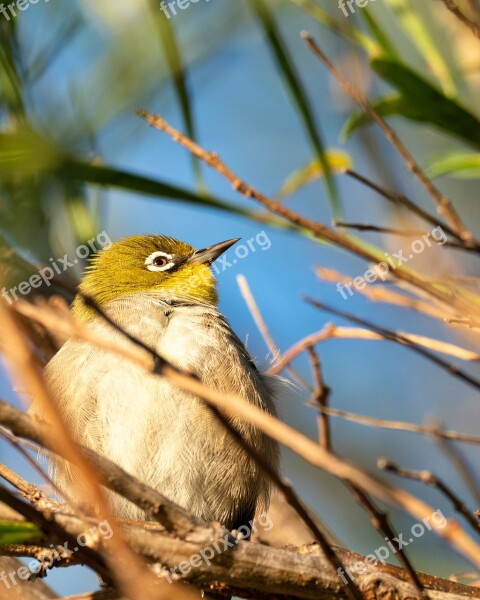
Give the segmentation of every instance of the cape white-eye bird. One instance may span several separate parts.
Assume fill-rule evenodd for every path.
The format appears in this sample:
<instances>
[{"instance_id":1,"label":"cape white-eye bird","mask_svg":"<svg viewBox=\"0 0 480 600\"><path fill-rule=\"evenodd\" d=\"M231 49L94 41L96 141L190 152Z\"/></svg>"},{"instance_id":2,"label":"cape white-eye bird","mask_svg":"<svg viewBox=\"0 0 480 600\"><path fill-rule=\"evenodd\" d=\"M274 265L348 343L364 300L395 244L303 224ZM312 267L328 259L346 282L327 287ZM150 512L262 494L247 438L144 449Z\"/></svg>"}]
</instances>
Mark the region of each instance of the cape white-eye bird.
<instances>
[{"instance_id":1,"label":"cape white-eye bird","mask_svg":"<svg viewBox=\"0 0 480 600\"><path fill-rule=\"evenodd\" d=\"M46 367L46 378L75 439L117 463L127 471L205 521L218 520L230 529L249 524L256 510L268 507L269 485L257 466L237 444L200 399L177 388L164 378L147 372L126 359L78 339L69 339ZM116 242L93 257L79 288L82 293L92 298L117 325L146 344L178 368L195 375L205 384L219 391L234 393L273 415L276 380L260 373L243 345L217 308L216 282L209 265L238 240L229 240L198 251L184 242L161 235L129 237ZM98 334L121 346L133 347L132 343L105 321L79 294L73 302L73 314ZM233 418L234 425L270 466L278 468L278 445L257 429ZM125 499L113 493L111 500L115 513L123 518L146 519L141 510ZM52 472L60 488L75 493L71 470L57 463Z\"/></svg>"}]
</instances>

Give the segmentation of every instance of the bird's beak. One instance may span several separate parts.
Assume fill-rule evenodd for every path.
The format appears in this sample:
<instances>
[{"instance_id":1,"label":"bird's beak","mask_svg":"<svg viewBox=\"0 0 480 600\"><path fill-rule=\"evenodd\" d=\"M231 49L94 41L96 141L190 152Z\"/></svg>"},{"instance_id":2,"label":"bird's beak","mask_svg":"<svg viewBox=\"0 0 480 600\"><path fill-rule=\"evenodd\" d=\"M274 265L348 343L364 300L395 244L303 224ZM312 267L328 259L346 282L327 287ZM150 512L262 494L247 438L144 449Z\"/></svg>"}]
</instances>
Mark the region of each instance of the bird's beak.
<instances>
[{"instance_id":1,"label":"bird's beak","mask_svg":"<svg viewBox=\"0 0 480 600\"><path fill-rule=\"evenodd\" d=\"M204 249L196 250L193 254L188 260L189 263L206 264L210 265L223 253L242 238L235 238L233 239L227 240L213 245Z\"/></svg>"}]
</instances>

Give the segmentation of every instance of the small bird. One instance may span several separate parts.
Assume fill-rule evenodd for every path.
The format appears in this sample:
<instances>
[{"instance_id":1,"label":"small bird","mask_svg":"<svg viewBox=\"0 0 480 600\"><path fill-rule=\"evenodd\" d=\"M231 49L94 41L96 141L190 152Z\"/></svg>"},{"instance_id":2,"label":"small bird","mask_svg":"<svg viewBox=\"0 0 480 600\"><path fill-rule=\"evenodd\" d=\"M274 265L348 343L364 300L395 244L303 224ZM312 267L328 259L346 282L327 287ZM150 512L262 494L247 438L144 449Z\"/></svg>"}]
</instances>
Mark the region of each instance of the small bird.
<instances>
[{"instance_id":1,"label":"small bird","mask_svg":"<svg viewBox=\"0 0 480 600\"><path fill-rule=\"evenodd\" d=\"M237 444L200 398L181 390L162 377L148 373L126 359L78 339L69 339L46 366L46 379L75 440L114 461L124 469L204 521L219 521L231 530L247 525L257 511L266 510L269 500L269 484L253 460ZM221 392L237 394L257 407L275 416L276 380L259 372L244 346L217 308L218 298L211 264L239 239L233 239L199 250L181 241L161 235L129 237L116 242L93 257L72 306L74 316L96 333L121 347L135 348L134 344L101 317L85 296L91 297L114 323L149 346L176 367L197 377L206 385ZM279 454L277 444L258 429L232 417L234 426L272 468L278 470ZM82 497L73 472L66 464L52 462L52 474L58 486L70 496ZM132 519L147 519L145 513L127 500L111 493L110 500L116 516ZM35 404L32 411L38 414L39 408Z\"/></svg>"}]
</instances>

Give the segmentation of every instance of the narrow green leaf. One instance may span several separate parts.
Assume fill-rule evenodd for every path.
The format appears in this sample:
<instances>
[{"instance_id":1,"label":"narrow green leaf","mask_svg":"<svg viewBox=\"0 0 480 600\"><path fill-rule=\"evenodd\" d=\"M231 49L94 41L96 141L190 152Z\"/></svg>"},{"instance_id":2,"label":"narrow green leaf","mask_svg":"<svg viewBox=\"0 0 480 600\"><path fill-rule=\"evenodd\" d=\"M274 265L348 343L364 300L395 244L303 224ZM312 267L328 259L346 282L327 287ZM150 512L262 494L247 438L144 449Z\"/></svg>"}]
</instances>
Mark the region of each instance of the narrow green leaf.
<instances>
[{"instance_id":1,"label":"narrow green leaf","mask_svg":"<svg viewBox=\"0 0 480 600\"><path fill-rule=\"evenodd\" d=\"M286 48L286 44L282 38L271 12L264 0L250 0L250 4L258 19L269 43L272 54L283 77L285 85L294 101L304 124L317 159L323 167L325 175L325 186L334 219L341 219L341 208L335 184L325 154L324 146L320 132L315 123L314 115L308 97L297 73L293 62Z\"/></svg>"},{"instance_id":2,"label":"narrow green leaf","mask_svg":"<svg viewBox=\"0 0 480 600\"><path fill-rule=\"evenodd\" d=\"M372 104L381 116L400 115L411 120L418 121L432 125L443 131L453 135L476 147L480 147L480 121L478 117L453 99L448 98L436 87L407 66L393 59L384 58L371 60L372 68L385 80L395 87L400 94L382 99ZM372 122L370 116L354 114L349 119L344 127L343 135L349 135L358 127Z\"/></svg>"},{"instance_id":3,"label":"narrow green leaf","mask_svg":"<svg viewBox=\"0 0 480 600\"><path fill-rule=\"evenodd\" d=\"M304 166L294 171L286 180L277 194L277 199L284 199L294 194L302 187L324 176L324 171L322 165L316 160L312 160ZM345 172L348 168L352 168L353 162L351 158L347 153L340 151L328 150L326 155L330 168L332 172Z\"/></svg>"},{"instance_id":4,"label":"narrow green leaf","mask_svg":"<svg viewBox=\"0 0 480 600\"><path fill-rule=\"evenodd\" d=\"M186 129L188 135L191 139L196 140L196 134L193 114L188 89L186 72L172 22L159 8L157 0L150 0L153 18L158 29L160 41L163 49L166 62L175 87ZM196 180L200 190L206 190L205 185L202 175L200 162L197 157L192 155L192 164L194 169Z\"/></svg>"},{"instance_id":5,"label":"narrow green leaf","mask_svg":"<svg viewBox=\"0 0 480 600\"><path fill-rule=\"evenodd\" d=\"M437 157L427 166L426 171L429 176L433 178L445 175L450 175L455 178L462 179L480 179L480 154L465 153L457 152L450 152L442 156Z\"/></svg>"},{"instance_id":6,"label":"narrow green leaf","mask_svg":"<svg viewBox=\"0 0 480 600\"><path fill-rule=\"evenodd\" d=\"M418 49L429 67L430 71L436 76L445 94L450 97L456 95L456 86L448 66L437 47L430 32L431 23L425 24L421 16L421 12L413 4L410 0L390 0L387 4L393 11L398 21L403 28L408 38Z\"/></svg>"},{"instance_id":7,"label":"narrow green leaf","mask_svg":"<svg viewBox=\"0 0 480 600\"><path fill-rule=\"evenodd\" d=\"M45 171L51 170L57 166L60 159L56 146L52 143L39 136L36 132L27 127L20 127L15 133L0 133L0 175L5 178L18 175L30 175Z\"/></svg>"},{"instance_id":8,"label":"narrow green leaf","mask_svg":"<svg viewBox=\"0 0 480 600\"><path fill-rule=\"evenodd\" d=\"M383 30L378 21L367 7L365 7L360 12L361 15L383 51L384 54L393 57L397 56L397 52L392 42L385 31Z\"/></svg>"},{"instance_id":9,"label":"narrow green leaf","mask_svg":"<svg viewBox=\"0 0 480 600\"><path fill-rule=\"evenodd\" d=\"M43 536L42 532L33 524L28 522L20 522L0 521L0 545L15 544L23 544L37 540L41 540Z\"/></svg>"},{"instance_id":10,"label":"narrow green leaf","mask_svg":"<svg viewBox=\"0 0 480 600\"><path fill-rule=\"evenodd\" d=\"M202 194L171 184L107 166L95 165L72 158L64 161L57 171L57 175L63 178L72 179L94 184L142 193L159 197L200 204L233 213L250 216L251 211L241 209L226 201L217 199L209 194Z\"/></svg>"}]
</instances>

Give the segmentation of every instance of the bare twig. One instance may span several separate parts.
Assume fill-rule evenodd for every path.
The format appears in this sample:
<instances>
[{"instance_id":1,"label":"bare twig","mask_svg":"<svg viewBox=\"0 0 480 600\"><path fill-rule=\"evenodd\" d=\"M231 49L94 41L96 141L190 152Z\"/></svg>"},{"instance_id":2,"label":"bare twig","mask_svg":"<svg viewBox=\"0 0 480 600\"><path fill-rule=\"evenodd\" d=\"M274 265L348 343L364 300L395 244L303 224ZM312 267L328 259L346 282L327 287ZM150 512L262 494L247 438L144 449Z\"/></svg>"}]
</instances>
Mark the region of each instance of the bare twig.
<instances>
[{"instance_id":1,"label":"bare twig","mask_svg":"<svg viewBox=\"0 0 480 600\"><path fill-rule=\"evenodd\" d=\"M88 517L82 507L76 506L66 494L60 490L56 484L39 464L36 460L33 459L23 446L29 444L24 440L20 440L9 431L1 426L0 429L0 436L15 448L23 457L28 463L53 490L61 497L65 498L73 508L74 505L77 513L84 518ZM32 449L38 452L38 448L32 444Z\"/></svg>"},{"instance_id":2,"label":"bare twig","mask_svg":"<svg viewBox=\"0 0 480 600\"><path fill-rule=\"evenodd\" d=\"M447 219L453 228L464 241L469 242L473 240L473 236L463 223L449 199L440 192L420 167L408 149L403 143L390 125L377 112L359 89L341 75L315 41L307 32L302 32L301 35L308 47L316 57L321 60L345 91L380 127L387 138L403 158L407 167L420 181L436 203L438 212Z\"/></svg>"},{"instance_id":3,"label":"bare twig","mask_svg":"<svg viewBox=\"0 0 480 600\"><path fill-rule=\"evenodd\" d=\"M355 486L349 486L356 498L358 502L367 512L370 516L371 523L376 530L395 545L399 560L409 574L412 582L416 588L424 598L428 598L425 592L421 579L417 573L404 550L399 543L393 540L399 539L390 522L389 516L386 512L380 511L368 495L362 490Z\"/></svg>"},{"instance_id":4,"label":"bare twig","mask_svg":"<svg viewBox=\"0 0 480 600\"><path fill-rule=\"evenodd\" d=\"M454 0L442 0L443 3L448 10L464 25L471 31L476 38L480 39L480 28L477 24L464 14L456 4Z\"/></svg>"},{"instance_id":5,"label":"bare twig","mask_svg":"<svg viewBox=\"0 0 480 600\"><path fill-rule=\"evenodd\" d=\"M280 353L279 349L273 338L256 302L246 278L242 275L237 275L237 281L240 291L255 322L272 356L275 357Z\"/></svg>"},{"instance_id":6,"label":"bare twig","mask_svg":"<svg viewBox=\"0 0 480 600\"><path fill-rule=\"evenodd\" d=\"M246 278L242 275L237 275L237 281L240 291L251 314L268 348L273 359L275 360L280 353L280 349L275 342L263 317ZM288 372L297 383L307 389L311 389L311 387L300 374L296 372L290 365L288 368Z\"/></svg>"},{"instance_id":7,"label":"bare twig","mask_svg":"<svg viewBox=\"0 0 480 600\"><path fill-rule=\"evenodd\" d=\"M480 504L480 493L475 476L468 464L465 458L454 444L446 440L438 439L437 441L441 449L452 464L454 468L460 475L464 481L467 487L470 491L477 504Z\"/></svg>"},{"instance_id":8,"label":"bare twig","mask_svg":"<svg viewBox=\"0 0 480 600\"><path fill-rule=\"evenodd\" d=\"M37 486L27 482L5 465L0 463L0 476L18 490L26 500L27 500L39 510L51 509L56 503L50 500L46 495L41 492Z\"/></svg>"},{"instance_id":9,"label":"bare twig","mask_svg":"<svg viewBox=\"0 0 480 600\"><path fill-rule=\"evenodd\" d=\"M328 415L326 411L328 398L331 390L324 384L319 355L311 345L308 351L310 357L315 385L314 401L319 410L319 426L320 442L323 448L333 453L329 424ZM394 539L397 537L394 530L389 522L388 515L377 508L375 504L363 490L356 485L346 482L347 487L354 495L359 503L367 512L370 516L371 522L374 528L389 539ZM408 573L413 583L421 595L423 595L423 586L414 568L403 549L399 546L397 549L399 558Z\"/></svg>"},{"instance_id":10,"label":"bare twig","mask_svg":"<svg viewBox=\"0 0 480 600\"><path fill-rule=\"evenodd\" d=\"M407 296L391 289L384 285L375 284L363 287L362 289L356 288L356 292L366 297L375 302L383 302L413 310L434 318L444 321L448 313L443 306L441 310L434 306L429 302ZM318 277L323 281L331 283L337 283L349 284L353 283L351 278L332 269L324 267L316 267L315 272Z\"/></svg>"},{"instance_id":11,"label":"bare twig","mask_svg":"<svg viewBox=\"0 0 480 600\"><path fill-rule=\"evenodd\" d=\"M413 351L427 359L452 375L479 390L480 390L480 381L474 377L455 366L438 357L418 344L414 342L409 338L403 335L378 326L368 321L355 316L327 305L319 301L307 297L305 300L320 310L324 310L333 314L370 329L386 339L406 346Z\"/></svg>"},{"instance_id":12,"label":"bare twig","mask_svg":"<svg viewBox=\"0 0 480 600\"><path fill-rule=\"evenodd\" d=\"M358 339L378 341L379 340L392 340L378 331L354 327L343 327L328 323L322 330L308 335L297 342L288 349L279 358L278 362L268 370L268 374L274 375L280 373L291 362L310 347L322 342L333 339ZM434 339L403 332L390 332L393 334L407 340L411 343L436 351L443 352L464 360L479 360L479 355L471 351Z\"/></svg>"},{"instance_id":13,"label":"bare twig","mask_svg":"<svg viewBox=\"0 0 480 600\"><path fill-rule=\"evenodd\" d=\"M480 252L480 245L471 242L465 243L455 229L453 229L447 224L439 220L436 216L432 215L416 204L405 195L390 191L384 188L363 175L348 168L345 173L352 178L355 179L376 192L394 204L401 205L418 217L435 226L440 227L446 233L461 242L463 241L465 249L470 248Z\"/></svg>"},{"instance_id":14,"label":"bare twig","mask_svg":"<svg viewBox=\"0 0 480 600\"><path fill-rule=\"evenodd\" d=\"M359 231L373 232L405 237L414 237L419 238L428 235L427 232L420 230L402 230L370 224L354 223L339 221L333 221L334 226L349 229L355 229ZM445 240L440 247L448 247L467 251L476 250L476 249L469 246L464 243L450 240Z\"/></svg>"},{"instance_id":15,"label":"bare twig","mask_svg":"<svg viewBox=\"0 0 480 600\"><path fill-rule=\"evenodd\" d=\"M395 430L406 431L425 435L440 439L451 440L464 443L480 445L480 437L442 429L436 426L424 426L403 422L383 419L366 416L329 407L322 409L329 415L343 418L361 425Z\"/></svg>"},{"instance_id":16,"label":"bare twig","mask_svg":"<svg viewBox=\"0 0 480 600\"><path fill-rule=\"evenodd\" d=\"M315 387L313 397L314 404L319 408L319 432L320 442L323 448L330 451L331 449L331 434L329 424L328 415L324 410L328 405L328 399L331 391L329 387L325 385L321 368L320 359L318 354L315 350L313 346L309 346L308 350L312 367L313 375L315 383Z\"/></svg>"},{"instance_id":17,"label":"bare twig","mask_svg":"<svg viewBox=\"0 0 480 600\"><path fill-rule=\"evenodd\" d=\"M377 464L380 469L389 471L401 477L418 481L436 488L449 499L456 511L460 513L477 532L480 530L480 525L472 513L461 499L440 479L430 471L422 470L424 471L412 470L397 466L392 461L382 458L378 460Z\"/></svg>"}]
</instances>

